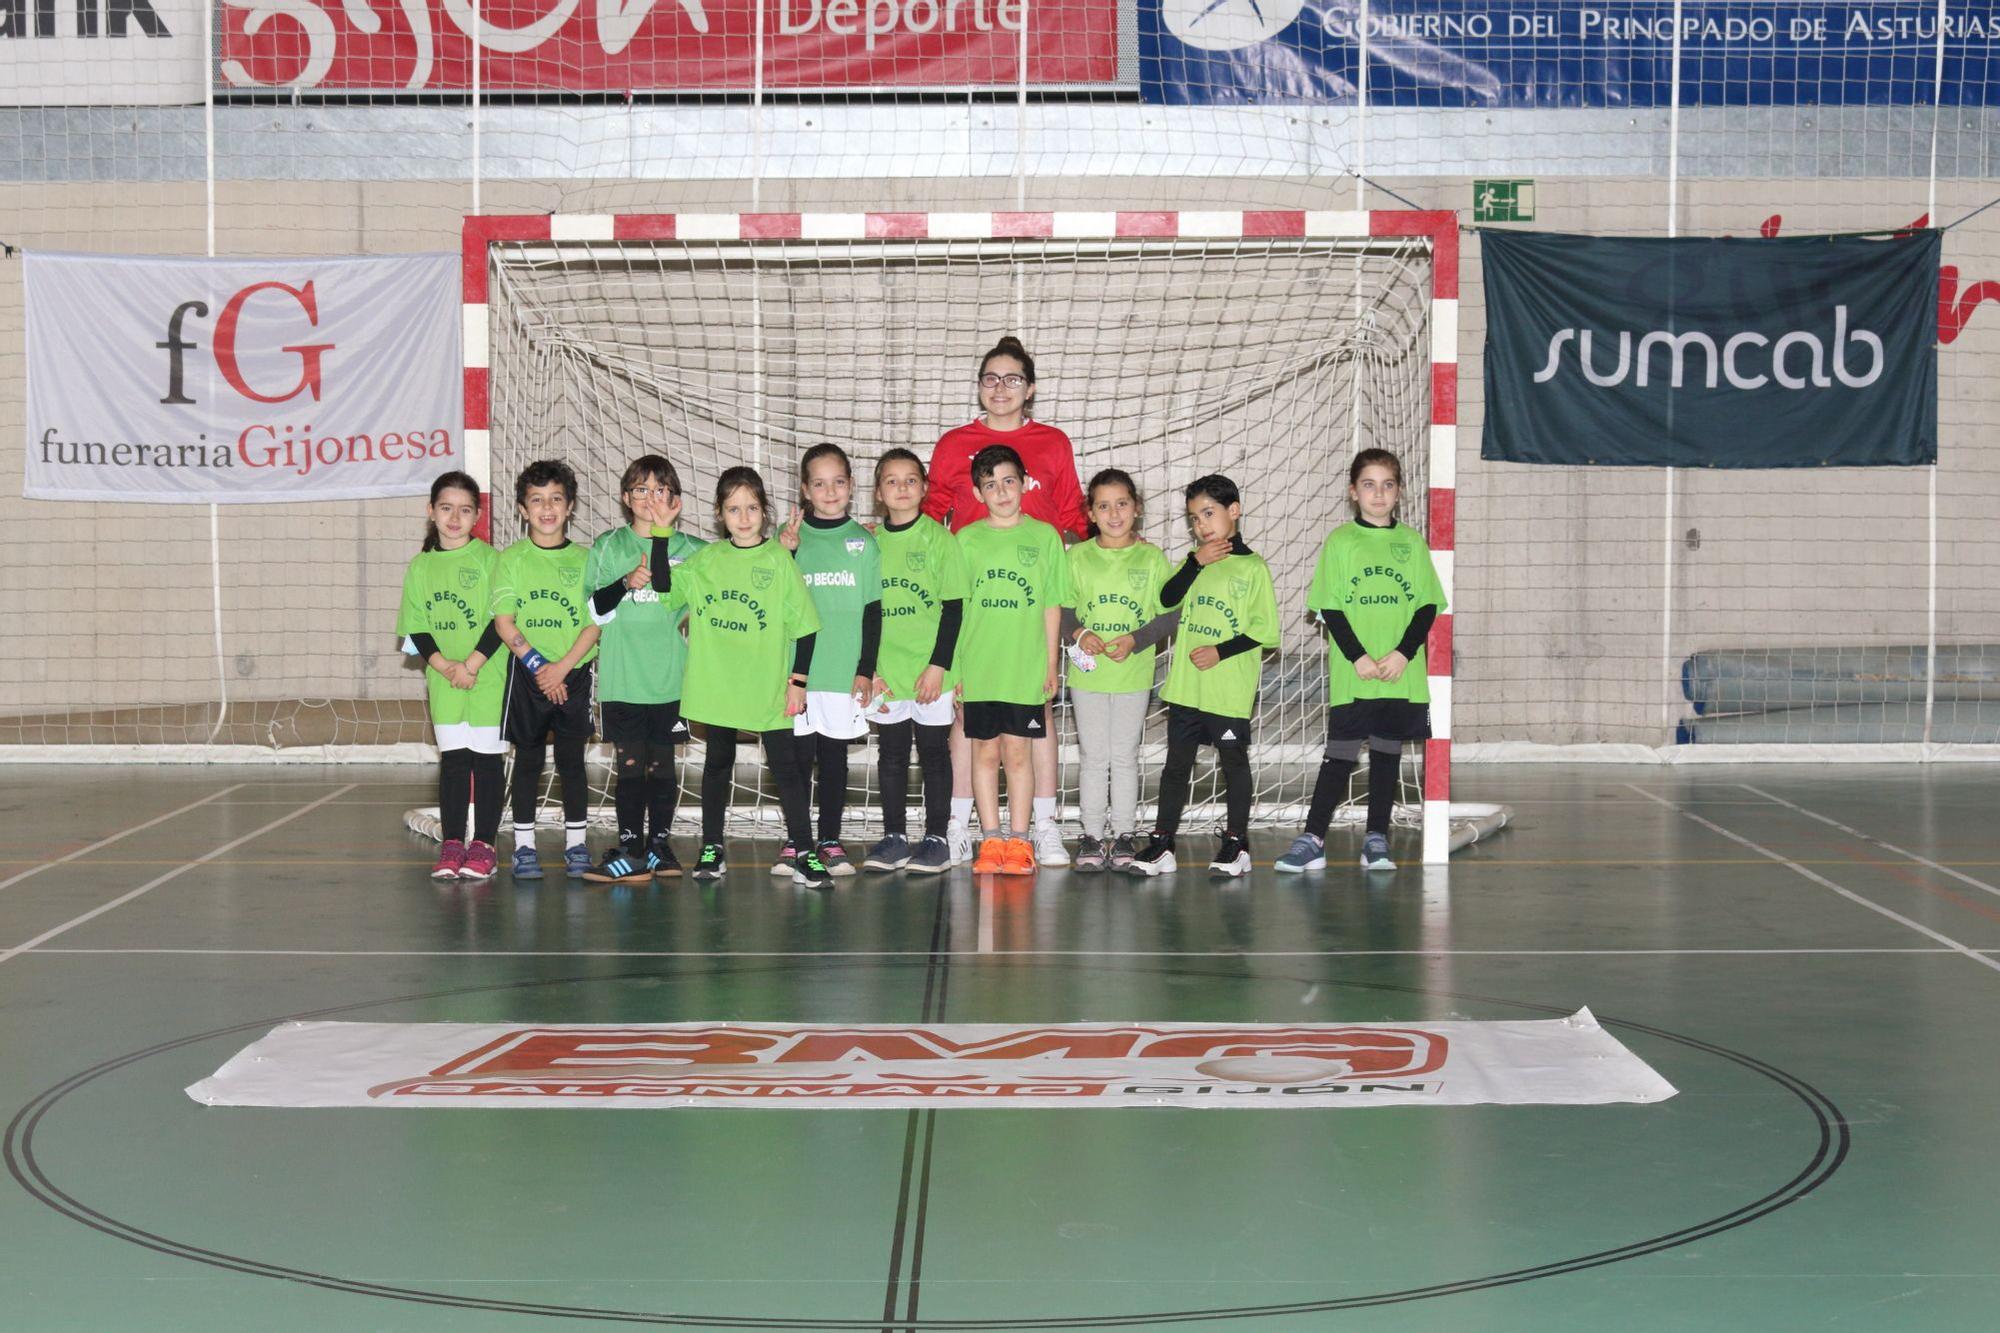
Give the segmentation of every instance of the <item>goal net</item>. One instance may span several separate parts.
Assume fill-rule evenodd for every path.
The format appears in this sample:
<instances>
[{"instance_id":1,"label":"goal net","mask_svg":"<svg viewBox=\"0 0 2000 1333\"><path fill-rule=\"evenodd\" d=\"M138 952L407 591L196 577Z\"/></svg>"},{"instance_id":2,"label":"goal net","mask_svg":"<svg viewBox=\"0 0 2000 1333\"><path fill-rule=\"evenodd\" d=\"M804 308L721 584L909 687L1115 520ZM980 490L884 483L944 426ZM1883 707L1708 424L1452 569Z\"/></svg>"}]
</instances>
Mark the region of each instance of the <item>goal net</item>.
<instances>
[{"instance_id":1,"label":"goal net","mask_svg":"<svg viewBox=\"0 0 2000 1333\"><path fill-rule=\"evenodd\" d=\"M798 503L797 465L807 447L833 440L855 459L855 516L872 523L875 458L896 445L928 458L939 434L975 415L977 357L1003 333L1018 334L1038 361L1034 414L1072 437L1081 481L1108 465L1129 471L1142 490L1144 535L1177 561L1189 545L1181 488L1202 474L1225 472L1243 489L1245 539L1270 562L1283 615L1281 650L1266 657L1256 722L1254 823L1293 827L1303 816L1324 744L1325 635L1305 617L1306 591L1323 537L1347 516L1345 469L1357 449L1384 446L1405 461L1404 520L1422 529L1428 513L1432 369L1431 256L1428 237L1216 238L503 241L489 247L490 424L494 543L523 534L511 501L513 477L536 457L566 459L583 481L572 531L586 538L621 523L615 482L630 458L664 452L682 476L687 530L714 539L713 486L723 468L746 463L762 471L780 522ZM757 764L739 767L731 818L738 832L776 828L775 793ZM871 744L853 753L849 830L863 835L879 814ZM1184 827L1198 832L1222 816L1220 773L1200 767ZM1398 823L1422 822L1422 746L1405 758ZM1065 804L1072 803L1077 765L1066 698L1057 703ZM1497 806L1457 810L1460 844L1497 825ZM1164 756L1164 709L1156 703L1141 764L1153 774ZM698 738L682 757L683 793L696 793L704 749ZM593 815L609 821L610 765L597 762ZM1359 819L1365 764L1343 818Z\"/></svg>"}]
</instances>

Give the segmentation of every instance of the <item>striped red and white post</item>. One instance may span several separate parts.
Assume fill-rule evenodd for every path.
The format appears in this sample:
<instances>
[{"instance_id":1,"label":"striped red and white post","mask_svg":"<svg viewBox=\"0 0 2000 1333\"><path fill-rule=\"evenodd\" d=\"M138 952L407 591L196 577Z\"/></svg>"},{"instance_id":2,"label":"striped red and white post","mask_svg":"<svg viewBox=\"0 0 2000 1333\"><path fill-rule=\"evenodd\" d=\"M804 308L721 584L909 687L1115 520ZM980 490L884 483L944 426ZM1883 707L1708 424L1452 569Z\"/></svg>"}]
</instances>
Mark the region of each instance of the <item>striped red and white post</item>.
<instances>
[{"instance_id":1,"label":"striped red and white post","mask_svg":"<svg viewBox=\"0 0 2000 1333\"><path fill-rule=\"evenodd\" d=\"M466 470L482 485L481 537L489 537L491 517L489 247L497 242L840 240L1168 239L1323 238L1422 239L1432 252L1431 351L1431 421L1428 444L1428 540L1447 599L1453 595L1459 296L1459 241L1456 216L1448 211L1170 211L768 213L603 215L467 216L463 228ZM1440 614L1426 646L1433 735L1425 749L1423 861L1444 862L1449 854L1452 614Z\"/></svg>"}]
</instances>

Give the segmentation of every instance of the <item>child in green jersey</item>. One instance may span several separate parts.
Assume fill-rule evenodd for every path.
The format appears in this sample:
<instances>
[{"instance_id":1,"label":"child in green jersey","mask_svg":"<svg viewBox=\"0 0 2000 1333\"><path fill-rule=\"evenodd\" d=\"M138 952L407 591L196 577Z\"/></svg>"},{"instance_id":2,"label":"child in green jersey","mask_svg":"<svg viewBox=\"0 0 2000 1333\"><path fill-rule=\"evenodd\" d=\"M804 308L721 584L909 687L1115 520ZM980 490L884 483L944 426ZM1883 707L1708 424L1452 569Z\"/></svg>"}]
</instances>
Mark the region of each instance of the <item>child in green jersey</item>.
<instances>
[{"instance_id":1,"label":"child in green jersey","mask_svg":"<svg viewBox=\"0 0 2000 1333\"><path fill-rule=\"evenodd\" d=\"M957 659L960 670L964 732L972 743L973 787L982 828L997 831L1000 772L1005 769L1012 837L985 837L974 864L975 873L1032 874L1038 858L1028 839L1035 788L1030 740L1046 732L1047 704L1057 689L1061 608L1071 604L1062 540L1055 527L1022 513L1024 470L1019 455L1007 445L990 445L973 456L970 477L989 513L958 531L958 540L969 574L968 604Z\"/></svg>"},{"instance_id":2,"label":"child in green jersey","mask_svg":"<svg viewBox=\"0 0 2000 1333\"><path fill-rule=\"evenodd\" d=\"M811 837L811 813L791 720L805 711L819 618L792 556L768 535L769 505L762 478L754 469L738 466L723 471L716 485L716 516L726 540L706 544L680 567L653 571L668 608L688 608L688 655L680 710L688 721L704 724L707 750L702 782L703 845L692 874L695 879L720 880L726 873L724 821L732 790L738 731L757 733L777 790L789 841L798 854L790 873L795 883L828 889L834 882Z\"/></svg>"},{"instance_id":3,"label":"child in green jersey","mask_svg":"<svg viewBox=\"0 0 2000 1333\"><path fill-rule=\"evenodd\" d=\"M591 670L600 629L588 619L585 577L588 547L568 540L567 529L578 489L573 469L557 460L532 462L517 478L514 497L529 534L501 552L493 589L493 622L512 654L504 712L504 731L515 746L513 785L514 848L512 872L518 880L543 878L534 839L548 739L552 730L565 822L565 870L569 878L581 878L592 866L586 842L589 791L584 756L591 731Z\"/></svg>"},{"instance_id":4,"label":"child in green jersey","mask_svg":"<svg viewBox=\"0 0 2000 1333\"><path fill-rule=\"evenodd\" d=\"M1170 572L1163 552L1137 535L1142 506L1134 481L1124 470L1106 469L1093 476L1086 491L1094 536L1069 548L1066 562L1076 610L1062 613L1062 635L1070 647L1069 690L1079 745L1079 800L1083 830L1073 865L1081 874L1128 869L1135 854L1132 838L1139 787L1138 755L1155 672L1155 646L1171 632L1179 614L1159 610L1159 590ZM1111 793L1107 823L1106 785Z\"/></svg>"},{"instance_id":5,"label":"child in green jersey","mask_svg":"<svg viewBox=\"0 0 2000 1333\"><path fill-rule=\"evenodd\" d=\"M1272 576L1265 561L1251 551L1240 534L1241 502L1238 488L1228 477L1213 473L1190 484L1185 491L1188 520L1197 544L1160 592L1161 607L1182 609L1162 698L1168 705L1168 752L1160 780L1158 820L1148 844L1135 855L1129 873L1156 875L1176 870L1174 840L1190 789L1193 762L1201 745L1214 745L1225 788L1226 822L1210 870L1219 875L1242 876L1251 869L1247 832L1252 783L1248 749L1264 650L1279 646L1279 630Z\"/></svg>"},{"instance_id":6,"label":"child in green jersey","mask_svg":"<svg viewBox=\"0 0 2000 1333\"><path fill-rule=\"evenodd\" d=\"M1328 654L1328 740L1303 831L1276 865L1280 871L1296 872L1324 867L1325 838L1336 803L1344 798L1364 744L1369 751L1368 804L1361 865L1370 870L1392 870L1387 837L1396 794L1402 742L1430 737L1425 644L1432 626L1447 602L1424 538L1394 518L1403 485L1400 461L1388 450L1361 450L1350 466L1349 497L1356 519L1335 529L1325 540L1308 594L1308 606L1325 627L1339 652Z\"/></svg>"},{"instance_id":7,"label":"child in green jersey","mask_svg":"<svg viewBox=\"0 0 2000 1333\"><path fill-rule=\"evenodd\" d=\"M874 683L876 699L867 716L877 727L884 836L868 853L863 867L873 872L907 868L914 873L941 873L953 864L948 838L953 772L948 745L954 713L954 660L967 588L967 572L960 547L945 527L921 512L928 488L924 465L912 450L892 447L877 462L875 494L884 519L875 534L882 567L882 640ZM925 837L913 848L907 836L908 777L913 742L923 774Z\"/></svg>"},{"instance_id":8,"label":"child in green jersey","mask_svg":"<svg viewBox=\"0 0 2000 1333\"><path fill-rule=\"evenodd\" d=\"M841 843L851 743L867 734L865 711L871 703L882 628L881 564L874 536L851 517L852 471L848 456L837 444L823 443L807 449L799 469L808 510L793 517L780 534L781 543L793 553L820 619L804 710L793 721L802 778L809 792L815 767L818 773L818 853L829 873L850 876L855 870ZM787 845L772 872L789 874L798 851Z\"/></svg>"},{"instance_id":9,"label":"child in green jersey","mask_svg":"<svg viewBox=\"0 0 2000 1333\"><path fill-rule=\"evenodd\" d=\"M630 463L620 481L620 505L628 525L600 536L591 547L584 586L593 589L591 615L601 630L598 679L602 732L615 751L615 801L619 841L584 878L593 882L646 882L654 877L677 878L683 873L668 838L679 796L675 748L690 737L679 710L686 651L681 629L684 613L667 609L653 585L652 570L677 566L707 543L676 530L682 507L680 478L668 459L650 453Z\"/></svg>"},{"instance_id":10,"label":"child in green jersey","mask_svg":"<svg viewBox=\"0 0 2000 1333\"><path fill-rule=\"evenodd\" d=\"M496 847L504 775L501 724L504 671L480 671L501 642L490 615L490 589L498 553L472 534L480 512L480 489L470 475L454 470L437 477L430 490L429 521L422 551L408 566L396 628L407 652L424 662L431 717L440 754L439 799L442 845L432 878L484 880L497 873ZM468 805L476 807L471 842L466 841Z\"/></svg>"}]
</instances>

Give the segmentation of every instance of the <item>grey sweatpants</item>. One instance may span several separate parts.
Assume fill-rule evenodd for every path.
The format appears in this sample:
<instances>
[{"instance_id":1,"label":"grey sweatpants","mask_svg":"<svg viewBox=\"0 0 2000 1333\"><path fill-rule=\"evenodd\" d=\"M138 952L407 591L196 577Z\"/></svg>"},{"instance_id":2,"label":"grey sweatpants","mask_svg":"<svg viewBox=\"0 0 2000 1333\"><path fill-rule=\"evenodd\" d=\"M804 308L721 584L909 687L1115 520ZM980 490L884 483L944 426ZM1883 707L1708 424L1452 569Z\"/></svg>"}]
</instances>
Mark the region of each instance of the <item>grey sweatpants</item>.
<instances>
[{"instance_id":1,"label":"grey sweatpants","mask_svg":"<svg viewBox=\"0 0 2000 1333\"><path fill-rule=\"evenodd\" d=\"M1139 792L1139 754L1151 690L1105 693L1072 689L1070 694L1080 751L1078 794L1083 832L1101 839L1135 832L1135 813ZM1107 778L1109 790L1109 824L1106 818Z\"/></svg>"}]
</instances>

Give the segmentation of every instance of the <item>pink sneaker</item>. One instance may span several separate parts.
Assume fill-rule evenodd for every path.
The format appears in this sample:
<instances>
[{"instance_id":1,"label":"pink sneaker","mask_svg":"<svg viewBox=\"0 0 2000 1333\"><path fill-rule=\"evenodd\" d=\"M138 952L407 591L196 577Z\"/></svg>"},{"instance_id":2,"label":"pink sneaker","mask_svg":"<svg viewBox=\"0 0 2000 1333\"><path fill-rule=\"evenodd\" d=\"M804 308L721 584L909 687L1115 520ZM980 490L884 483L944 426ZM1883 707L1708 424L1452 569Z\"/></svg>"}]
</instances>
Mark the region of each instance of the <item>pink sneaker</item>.
<instances>
[{"instance_id":1,"label":"pink sneaker","mask_svg":"<svg viewBox=\"0 0 2000 1333\"><path fill-rule=\"evenodd\" d=\"M463 859L463 864L458 872L459 878L466 880L485 880L493 878L497 872L497 850L490 844L475 840L467 846Z\"/></svg>"},{"instance_id":2,"label":"pink sneaker","mask_svg":"<svg viewBox=\"0 0 2000 1333\"><path fill-rule=\"evenodd\" d=\"M467 850L465 844L455 839L442 842L437 860L430 873L433 879L454 879L460 876L466 861Z\"/></svg>"}]
</instances>

